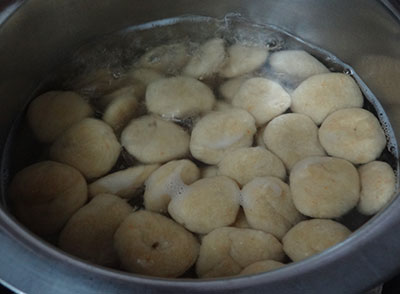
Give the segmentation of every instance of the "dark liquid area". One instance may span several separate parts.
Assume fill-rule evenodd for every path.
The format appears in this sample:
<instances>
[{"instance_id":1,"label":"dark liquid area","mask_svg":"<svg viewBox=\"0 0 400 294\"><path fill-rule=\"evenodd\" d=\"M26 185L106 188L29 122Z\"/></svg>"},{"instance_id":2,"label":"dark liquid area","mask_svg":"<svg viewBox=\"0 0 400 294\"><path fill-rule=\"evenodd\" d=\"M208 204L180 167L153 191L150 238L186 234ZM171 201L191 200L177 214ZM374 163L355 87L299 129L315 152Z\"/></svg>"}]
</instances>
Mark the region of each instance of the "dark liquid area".
<instances>
[{"instance_id":1,"label":"dark liquid area","mask_svg":"<svg viewBox=\"0 0 400 294\"><path fill-rule=\"evenodd\" d=\"M377 98L368 89L351 67L324 50L307 43L299 38L272 26L251 23L236 15L230 15L221 20L204 17L189 16L173 19L169 19L129 28L86 44L79 50L62 66L49 75L48 79L41 84L36 92L32 94L32 98L51 90L75 90L73 84L76 77L88 75L97 69L105 69L111 73L110 84L119 81L145 51L150 48L164 44L170 44L176 42L184 42L190 45L204 42L213 37L222 37L228 46L237 42L262 44L268 47L271 52L289 49L301 49L307 51L325 65L333 72L340 72L350 75L355 79L364 95L364 108L373 113L379 120L387 137L387 147L378 160L384 161L390 164L396 173L398 187L398 149L394 134L387 117ZM3 189L8 186L10 180L16 172L29 165L47 159L49 146L36 141L25 120L25 109L17 119L8 139L2 162L1 176L3 183ZM355 230L372 217L360 215L355 209L338 220L350 229ZM265 77L279 82L289 92L299 85L294 81L282 80L272 72L268 65L256 71L255 76ZM131 167L138 162L124 150L111 172ZM95 107L99 94L96 90L88 89L79 90ZM188 117L174 122L182 126L190 132L198 117ZM218 100L217 86L224 80L220 78L203 80L211 88ZM142 197L133 197L130 205L138 208L142 207ZM96 108L96 117L100 118L102 114L101 108ZM143 194L144 189L137 189L138 196ZM179 73L172 71L167 73L172 76ZM191 158L198 165L205 165ZM7 198L1 201L8 205ZM188 278L193 274L187 274Z\"/></svg>"}]
</instances>

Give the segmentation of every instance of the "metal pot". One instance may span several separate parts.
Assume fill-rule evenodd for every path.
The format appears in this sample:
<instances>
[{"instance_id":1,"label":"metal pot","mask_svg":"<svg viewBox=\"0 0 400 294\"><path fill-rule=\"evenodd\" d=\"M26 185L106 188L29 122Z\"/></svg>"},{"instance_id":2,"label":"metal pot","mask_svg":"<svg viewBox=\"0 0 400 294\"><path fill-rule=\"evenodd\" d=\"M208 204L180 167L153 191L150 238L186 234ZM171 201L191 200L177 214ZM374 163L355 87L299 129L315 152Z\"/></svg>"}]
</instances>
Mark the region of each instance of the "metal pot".
<instances>
[{"instance_id":1,"label":"metal pot","mask_svg":"<svg viewBox=\"0 0 400 294\"><path fill-rule=\"evenodd\" d=\"M202 0L150 0L144 1L122 0L73 0L65 1L43 0L9 2L4 6L0 18L0 97L2 106L0 110L0 148L4 148L6 138L13 121L40 80L67 56L88 39L132 25L185 14L205 15L220 18L229 12L238 12L257 23L268 23L276 25L312 43L330 51L344 61L352 65L380 100L391 121L398 138L400 130L400 19L393 6L397 2L366 0L338 0L324 1L314 0L282 1L266 0ZM157 279L138 276L111 270L86 263L65 254L33 235L17 222L5 208L5 185L1 186L2 198L0 213L0 278L4 284L19 292L36 293L198 293L202 292L231 293L357 293L371 288L387 279L400 269L400 239L397 232L400 227L400 198L396 198L386 209L371 219L347 240L319 255L272 272L243 278L210 280L206 281Z\"/></svg>"}]
</instances>

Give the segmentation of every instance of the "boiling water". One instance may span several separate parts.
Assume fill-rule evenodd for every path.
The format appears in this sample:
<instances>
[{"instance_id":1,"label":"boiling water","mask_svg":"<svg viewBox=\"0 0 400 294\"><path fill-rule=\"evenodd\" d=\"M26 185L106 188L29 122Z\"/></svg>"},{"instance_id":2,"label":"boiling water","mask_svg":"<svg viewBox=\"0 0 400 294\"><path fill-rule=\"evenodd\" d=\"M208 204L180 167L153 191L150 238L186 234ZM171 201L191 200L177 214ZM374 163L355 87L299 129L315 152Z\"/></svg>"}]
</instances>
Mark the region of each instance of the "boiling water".
<instances>
[{"instance_id":1,"label":"boiling water","mask_svg":"<svg viewBox=\"0 0 400 294\"><path fill-rule=\"evenodd\" d=\"M77 77L85 76L99 69L105 69L112 73L110 80L105 82L110 84L123 78L125 72L133 66L140 56L150 48L160 45L183 42L193 49L198 45L213 37L223 38L228 46L237 42L247 44L261 44L269 48L271 52L287 49L302 49L310 53L334 72L341 72L352 76L361 88L365 98L364 108L375 114L379 119L387 137L387 147L379 159L388 162L395 171L398 179L398 149L394 134L387 117L377 98L370 91L350 66L344 63L330 53L304 41L298 37L271 25L260 25L252 23L236 14L231 14L219 20L213 18L194 16L186 16L158 21L128 28L110 35L95 40L83 46L68 59L62 66L51 73L32 96L33 98L49 90L76 90L74 86ZM27 126L22 112L17 120L9 137L2 162L3 195L11 177L17 171L33 163L46 159L49 146L37 143ZM285 79L273 73L267 63L264 67L256 71L255 75L278 81L289 93L297 86L298 82ZM370 217L362 216L354 210L339 220L352 230L357 228L367 221ZM136 160L124 150L112 171L119 170L135 164ZM96 102L99 97L98 91L89 87L78 90L96 107ZM198 118L194 116L174 120L190 132ZM218 99L217 86L223 81L219 77L202 81L212 88ZM140 208L140 197L133 197L135 202L131 204ZM100 107L96 111L96 117L101 117L102 113ZM179 74L171 67L169 75ZM143 193L143 189L138 189L138 194ZM146 108L142 105L142 114ZM191 157L199 165L203 165ZM2 203L7 203L5 198Z\"/></svg>"}]
</instances>

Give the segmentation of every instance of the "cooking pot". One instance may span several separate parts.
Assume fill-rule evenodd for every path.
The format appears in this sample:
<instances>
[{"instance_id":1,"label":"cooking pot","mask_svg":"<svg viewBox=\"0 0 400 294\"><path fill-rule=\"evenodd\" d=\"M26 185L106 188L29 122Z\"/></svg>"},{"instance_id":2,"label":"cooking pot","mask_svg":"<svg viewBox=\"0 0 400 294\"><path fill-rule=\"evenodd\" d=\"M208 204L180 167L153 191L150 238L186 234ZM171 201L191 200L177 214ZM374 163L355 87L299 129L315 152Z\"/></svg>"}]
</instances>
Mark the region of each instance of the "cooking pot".
<instances>
[{"instance_id":1,"label":"cooking pot","mask_svg":"<svg viewBox=\"0 0 400 294\"><path fill-rule=\"evenodd\" d=\"M271 272L253 276L202 281L198 280L173 280L144 277L107 269L87 263L66 254L27 231L6 209L6 191L7 171L4 167L8 160L6 142L13 121L23 108L39 81L77 48L92 38L133 25L186 14L201 15L221 18L228 13L235 12L257 23L275 25L331 52L354 68L368 86L379 98L391 121L395 136L400 137L400 20L395 1L352 0L332 0L328 1L312 0L217 0L149 0L143 1L135 0L31 0L0 2L0 102L0 148L2 152L0 222L0 278L2 283L18 292L37 293L196 293L204 292L223 293L357 293L367 290L385 281L400 269L400 198L395 198L390 205L360 228L348 239L336 246L316 256ZM391 150L396 156L398 150Z\"/></svg>"}]
</instances>

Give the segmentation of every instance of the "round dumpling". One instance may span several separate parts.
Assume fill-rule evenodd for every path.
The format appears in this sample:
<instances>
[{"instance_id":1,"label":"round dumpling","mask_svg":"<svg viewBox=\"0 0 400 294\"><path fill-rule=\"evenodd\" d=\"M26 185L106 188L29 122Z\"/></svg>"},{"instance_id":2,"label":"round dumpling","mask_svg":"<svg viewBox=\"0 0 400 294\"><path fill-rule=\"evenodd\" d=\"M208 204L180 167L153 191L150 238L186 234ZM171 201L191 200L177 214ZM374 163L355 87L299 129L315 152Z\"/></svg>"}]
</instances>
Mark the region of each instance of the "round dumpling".
<instances>
[{"instance_id":1,"label":"round dumpling","mask_svg":"<svg viewBox=\"0 0 400 294\"><path fill-rule=\"evenodd\" d=\"M249 73L257 69L262 66L265 62L268 56L268 51L266 48L259 46L253 46L241 44L234 44L228 48L227 52L228 54L228 58L226 63L221 69L219 73L221 77L228 78L239 76L244 74Z\"/></svg>"},{"instance_id":2,"label":"round dumpling","mask_svg":"<svg viewBox=\"0 0 400 294\"><path fill-rule=\"evenodd\" d=\"M329 70L320 62L314 57L305 51L303 50L283 50L274 53L270 55L269 62L271 67L274 73L296 83L304 80L311 76L325 73L329 73Z\"/></svg>"},{"instance_id":3,"label":"round dumpling","mask_svg":"<svg viewBox=\"0 0 400 294\"><path fill-rule=\"evenodd\" d=\"M291 108L293 112L307 114L319 126L329 114L339 109L363 106L363 96L358 86L350 76L340 73L327 73L313 76L305 80L291 93L292 103Z\"/></svg>"},{"instance_id":4,"label":"round dumpling","mask_svg":"<svg viewBox=\"0 0 400 294\"><path fill-rule=\"evenodd\" d=\"M238 92L234 97L232 104L233 106L247 110L255 118L257 126L263 125L276 116L283 113L290 107L291 101L290 95L276 82L263 78L251 78L244 82L241 86Z\"/></svg>"},{"instance_id":5,"label":"round dumpling","mask_svg":"<svg viewBox=\"0 0 400 294\"><path fill-rule=\"evenodd\" d=\"M134 68L129 71L128 71L126 75L131 77L136 80L139 81L144 84L145 88L146 87L151 83L159 79L164 78L165 78L165 75L161 73L156 70L148 68Z\"/></svg>"},{"instance_id":6,"label":"round dumpling","mask_svg":"<svg viewBox=\"0 0 400 294\"><path fill-rule=\"evenodd\" d=\"M327 117L319 129L319 138L322 145L329 155L343 158L355 164L363 164L372 161L379 157L386 145L386 137L377 119L373 114L366 110L358 108L350 108L336 111Z\"/></svg>"},{"instance_id":7,"label":"round dumpling","mask_svg":"<svg viewBox=\"0 0 400 294\"><path fill-rule=\"evenodd\" d=\"M109 125L112 127L115 132L120 132L126 125L135 115L139 106L138 100L135 96L127 95L121 95L110 102L105 109L102 119Z\"/></svg>"},{"instance_id":8,"label":"round dumpling","mask_svg":"<svg viewBox=\"0 0 400 294\"><path fill-rule=\"evenodd\" d=\"M256 131L255 122L254 118L246 111L239 109L224 110L226 111L213 112L205 116L197 123L193 129L190 144L190 151L195 158L207 164L216 164L223 158L226 153L242 147L248 147L252 145L254 135Z\"/></svg>"},{"instance_id":9,"label":"round dumpling","mask_svg":"<svg viewBox=\"0 0 400 294\"><path fill-rule=\"evenodd\" d=\"M117 255L113 246L113 236L115 232L124 219L131 213L132 207L125 201L116 196L109 194L100 194L86 205L81 208L72 216L63 229L59 238L58 244L61 249L73 255L100 265L111 266L116 266L118 263Z\"/></svg>"},{"instance_id":10,"label":"round dumpling","mask_svg":"<svg viewBox=\"0 0 400 294\"><path fill-rule=\"evenodd\" d=\"M358 169L360 176L361 187L360 200L357 208L362 214L369 215L375 214L391 200L394 194L396 187L396 178L393 170L388 163L378 161L374 161L361 166Z\"/></svg>"},{"instance_id":11,"label":"round dumpling","mask_svg":"<svg viewBox=\"0 0 400 294\"><path fill-rule=\"evenodd\" d=\"M92 179L104 175L113 167L117 160L121 151L121 147L111 127L102 121L97 119L87 118L75 124L62 134L52 145L50 151L50 157L54 160L67 164L76 168L88 179Z\"/></svg>"},{"instance_id":12,"label":"round dumpling","mask_svg":"<svg viewBox=\"0 0 400 294\"><path fill-rule=\"evenodd\" d=\"M132 167L109 174L95 181L89 185L89 195L93 197L99 194L108 193L112 194L117 195L124 198L129 198L135 195L136 190L143 185L145 181L159 166L158 164L153 164L149 165L140 165Z\"/></svg>"},{"instance_id":13,"label":"round dumpling","mask_svg":"<svg viewBox=\"0 0 400 294\"><path fill-rule=\"evenodd\" d=\"M178 185L182 183L188 185L199 179L200 175L200 171L194 163L184 158L183 160L171 161L165 164L159 168L147 179L145 184L144 203L145 209L156 212L167 212L168 206L171 199L169 192L170 187Z\"/></svg>"},{"instance_id":14,"label":"round dumpling","mask_svg":"<svg viewBox=\"0 0 400 294\"><path fill-rule=\"evenodd\" d=\"M217 176L219 174L218 170L218 166L205 166L200 169L201 173L201 178L205 178Z\"/></svg>"},{"instance_id":15,"label":"round dumpling","mask_svg":"<svg viewBox=\"0 0 400 294\"><path fill-rule=\"evenodd\" d=\"M17 173L12 180L10 185L9 192L10 196L17 218L25 225L34 232L40 235L50 235L59 232L68 220L80 207L84 205L87 199L87 185L85 180L81 173L74 168L67 165L51 161L43 161L27 167Z\"/></svg>"},{"instance_id":16,"label":"round dumpling","mask_svg":"<svg viewBox=\"0 0 400 294\"><path fill-rule=\"evenodd\" d=\"M221 66L224 62L226 57L225 51L224 40L220 38L216 38L207 41L199 47L183 70L183 74L194 78L203 79L208 77L217 72Z\"/></svg>"},{"instance_id":17,"label":"round dumpling","mask_svg":"<svg viewBox=\"0 0 400 294\"><path fill-rule=\"evenodd\" d=\"M316 218L334 218L342 216L356 206L359 200L360 184L359 176L355 167L349 162L342 159L331 157L309 157L298 162L293 168L290 174L290 188L292 193L293 201L296 207L302 214Z\"/></svg>"},{"instance_id":18,"label":"round dumpling","mask_svg":"<svg viewBox=\"0 0 400 294\"><path fill-rule=\"evenodd\" d=\"M140 210L129 215L122 223L117 230L114 236L114 245L123 268L134 273L159 277L175 278L180 276L194 264L197 258L199 251L199 244L195 237L181 226L170 219L162 215L144 210Z\"/></svg>"},{"instance_id":19,"label":"round dumpling","mask_svg":"<svg viewBox=\"0 0 400 294\"><path fill-rule=\"evenodd\" d=\"M210 88L203 83L193 78L189 77L178 76L178 77L165 78L157 80L149 85L146 91L146 104L148 111L162 116L168 118L180 118L206 112L212 110L215 102L215 98L213 93Z\"/></svg>"},{"instance_id":20,"label":"round dumpling","mask_svg":"<svg viewBox=\"0 0 400 294\"><path fill-rule=\"evenodd\" d=\"M224 99L224 100L228 102L232 102L234 97L238 92L241 86L244 82L250 78L249 76L241 76L236 78L230 79L220 85L219 90L219 92Z\"/></svg>"},{"instance_id":21,"label":"round dumpling","mask_svg":"<svg viewBox=\"0 0 400 294\"><path fill-rule=\"evenodd\" d=\"M93 111L89 104L85 101L83 97L74 92L66 91L51 91L43 94L34 99L27 109L27 120L35 136L40 142L51 143L64 131L74 124L85 118L93 115Z\"/></svg>"},{"instance_id":22,"label":"round dumpling","mask_svg":"<svg viewBox=\"0 0 400 294\"><path fill-rule=\"evenodd\" d=\"M299 261L321 252L346 239L352 232L340 223L331 220L321 219L313 219L300 222L289 231L283 238L283 248L286 254L294 261Z\"/></svg>"},{"instance_id":23,"label":"round dumpling","mask_svg":"<svg viewBox=\"0 0 400 294\"><path fill-rule=\"evenodd\" d=\"M219 174L227 176L235 180L242 186L257 177L268 176L274 176L283 179L286 177L286 170L281 160L275 155L266 149L259 147L248 147L246 148L240 148L226 154L218 164L219 170Z\"/></svg>"},{"instance_id":24,"label":"round dumpling","mask_svg":"<svg viewBox=\"0 0 400 294\"><path fill-rule=\"evenodd\" d=\"M271 260L262 260L264 261L259 261L252 264L244 268L239 274L240 275L249 275L261 273L277 269L285 265L285 264L282 263L277 261Z\"/></svg>"},{"instance_id":25,"label":"round dumpling","mask_svg":"<svg viewBox=\"0 0 400 294\"><path fill-rule=\"evenodd\" d=\"M229 227L225 227L214 230L202 238L199 257L196 264L196 272L200 278L209 278L231 276L239 274L244 268L256 262L269 259L281 261L284 257L281 243L272 235L261 231L249 229L244 229Z\"/></svg>"},{"instance_id":26,"label":"round dumpling","mask_svg":"<svg viewBox=\"0 0 400 294\"><path fill-rule=\"evenodd\" d=\"M164 120L155 116L147 115L131 121L127 127L121 132L121 140L122 146L126 148L127 151L141 162L149 164L152 163L162 163L171 160L183 157L189 152L189 135L179 126L172 122Z\"/></svg>"},{"instance_id":27,"label":"round dumpling","mask_svg":"<svg viewBox=\"0 0 400 294\"><path fill-rule=\"evenodd\" d=\"M281 115L275 118L267 125L263 134L263 137L266 147L280 158L288 169L291 170L295 163L302 159L312 156L322 156L326 154L318 139L318 128L312 120L306 115L294 113L290 113Z\"/></svg>"},{"instance_id":28,"label":"round dumpling","mask_svg":"<svg viewBox=\"0 0 400 294\"><path fill-rule=\"evenodd\" d=\"M304 218L294 206L291 193L288 185L279 179L274 177L260 177L253 180L244 186L241 193L242 197L242 205L247 221L252 228L262 230L272 234L277 238L281 239L291 227L299 222Z\"/></svg>"},{"instance_id":29,"label":"round dumpling","mask_svg":"<svg viewBox=\"0 0 400 294\"><path fill-rule=\"evenodd\" d=\"M179 71L188 61L190 59L189 48L185 43L173 43L159 46L149 50L138 60L137 66L140 67L147 68L163 72L173 74Z\"/></svg>"},{"instance_id":30,"label":"round dumpling","mask_svg":"<svg viewBox=\"0 0 400 294\"><path fill-rule=\"evenodd\" d=\"M181 188L178 194L174 195L168 207L168 211L173 219L184 226L189 230L193 232L203 234L208 233L214 229L234 223L240 206L240 192L239 188L235 182L227 177L221 176L216 177L200 179L189 186L185 186Z\"/></svg>"}]
</instances>

